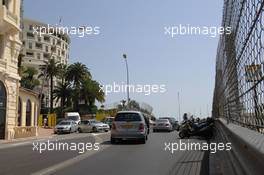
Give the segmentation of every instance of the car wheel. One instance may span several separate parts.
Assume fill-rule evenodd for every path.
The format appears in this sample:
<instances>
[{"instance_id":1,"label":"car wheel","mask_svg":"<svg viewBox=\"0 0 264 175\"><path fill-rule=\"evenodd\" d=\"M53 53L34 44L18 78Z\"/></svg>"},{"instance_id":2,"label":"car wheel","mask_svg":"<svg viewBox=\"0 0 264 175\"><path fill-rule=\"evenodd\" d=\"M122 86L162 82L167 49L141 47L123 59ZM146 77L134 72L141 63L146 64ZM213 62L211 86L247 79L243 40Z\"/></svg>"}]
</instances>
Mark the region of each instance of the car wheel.
<instances>
[{"instance_id":1,"label":"car wheel","mask_svg":"<svg viewBox=\"0 0 264 175\"><path fill-rule=\"evenodd\" d=\"M78 132L81 133L82 133L82 132L81 128L78 128Z\"/></svg>"},{"instance_id":2,"label":"car wheel","mask_svg":"<svg viewBox=\"0 0 264 175\"><path fill-rule=\"evenodd\" d=\"M179 136L181 139L185 138L185 133L182 131L179 132Z\"/></svg>"},{"instance_id":3,"label":"car wheel","mask_svg":"<svg viewBox=\"0 0 264 175\"><path fill-rule=\"evenodd\" d=\"M95 127L93 127L92 130L93 132L97 132L97 128Z\"/></svg>"},{"instance_id":4,"label":"car wheel","mask_svg":"<svg viewBox=\"0 0 264 175\"><path fill-rule=\"evenodd\" d=\"M153 128L153 132L156 132L155 128L154 130Z\"/></svg>"},{"instance_id":5,"label":"car wheel","mask_svg":"<svg viewBox=\"0 0 264 175\"><path fill-rule=\"evenodd\" d=\"M111 143L111 144L115 144L116 143L116 139L115 139L111 137L111 141L110 139Z\"/></svg>"},{"instance_id":6,"label":"car wheel","mask_svg":"<svg viewBox=\"0 0 264 175\"><path fill-rule=\"evenodd\" d=\"M145 137L140 140L142 144L145 144L146 142L146 137Z\"/></svg>"}]
</instances>

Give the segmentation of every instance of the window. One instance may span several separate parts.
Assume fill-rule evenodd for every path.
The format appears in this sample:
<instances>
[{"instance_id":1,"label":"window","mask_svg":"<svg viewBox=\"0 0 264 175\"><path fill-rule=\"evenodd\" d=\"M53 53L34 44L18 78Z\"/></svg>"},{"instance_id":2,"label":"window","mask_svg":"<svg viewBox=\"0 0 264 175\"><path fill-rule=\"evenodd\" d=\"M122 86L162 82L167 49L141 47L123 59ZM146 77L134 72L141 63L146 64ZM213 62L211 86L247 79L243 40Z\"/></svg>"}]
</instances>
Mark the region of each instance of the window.
<instances>
[{"instance_id":1,"label":"window","mask_svg":"<svg viewBox=\"0 0 264 175\"><path fill-rule=\"evenodd\" d=\"M139 114L135 113L118 113L115 118L115 121L141 121L141 118Z\"/></svg>"},{"instance_id":2,"label":"window","mask_svg":"<svg viewBox=\"0 0 264 175\"><path fill-rule=\"evenodd\" d=\"M32 49L32 44L33 43L29 42L29 49Z\"/></svg>"},{"instance_id":3,"label":"window","mask_svg":"<svg viewBox=\"0 0 264 175\"><path fill-rule=\"evenodd\" d=\"M41 37L38 37L38 41L41 42Z\"/></svg>"},{"instance_id":4,"label":"window","mask_svg":"<svg viewBox=\"0 0 264 175\"><path fill-rule=\"evenodd\" d=\"M51 52L56 52L56 47L54 46L51 47Z\"/></svg>"},{"instance_id":5,"label":"window","mask_svg":"<svg viewBox=\"0 0 264 175\"><path fill-rule=\"evenodd\" d=\"M41 59L41 54L39 53L37 53L37 58L40 59Z\"/></svg>"},{"instance_id":6,"label":"window","mask_svg":"<svg viewBox=\"0 0 264 175\"><path fill-rule=\"evenodd\" d=\"M46 48L46 52L49 52L49 47L48 46L44 47Z\"/></svg>"},{"instance_id":7,"label":"window","mask_svg":"<svg viewBox=\"0 0 264 175\"><path fill-rule=\"evenodd\" d=\"M31 30L33 30L33 25L29 25L29 30L33 31Z\"/></svg>"},{"instance_id":8,"label":"window","mask_svg":"<svg viewBox=\"0 0 264 175\"><path fill-rule=\"evenodd\" d=\"M27 38L34 39L34 34L30 32L27 32Z\"/></svg>"},{"instance_id":9,"label":"window","mask_svg":"<svg viewBox=\"0 0 264 175\"><path fill-rule=\"evenodd\" d=\"M46 53L44 53L43 56L45 58L50 58L50 54Z\"/></svg>"},{"instance_id":10,"label":"window","mask_svg":"<svg viewBox=\"0 0 264 175\"><path fill-rule=\"evenodd\" d=\"M57 45L61 46L61 41L59 39L57 42Z\"/></svg>"},{"instance_id":11,"label":"window","mask_svg":"<svg viewBox=\"0 0 264 175\"><path fill-rule=\"evenodd\" d=\"M44 41L46 42L50 42L50 37L46 36L44 36Z\"/></svg>"},{"instance_id":12,"label":"window","mask_svg":"<svg viewBox=\"0 0 264 175\"><path fill-rule=\"evenodd\" d=\"M9 4L10 4L9 0L3 0L2 3L2 5L5 5L8 10L9 8Z\"/></svg>"},{"instance_id":13,"label":"window","mask_svg":"<svg viewBox=\"0 0 264 175\"><path fill-rule=\"evenodd\" d=\"M26 52L26 56L33 57L34 55L34 53L32 52Z\"/></svg>"},{"instance_id":14,"label":"window","mask_svg":"<svg viewBox=\"0 0 264 175\"><path fill-rule=\"evenodd\" d=\"M42 44L40 43L35 43L35 46L36 48L41 50L42 48Z\"/></svg>"},{"instance_id":15,"label":"window","mask_svg":"<svg viewBox=\"0 0 264 175\"><path fill-rule=\"evenodd\" d=\"M31 105L31 101L29 100L27 100L26 107L26 126L31 126L31 112L32 108Z\"/></svg>"}]
</instances>

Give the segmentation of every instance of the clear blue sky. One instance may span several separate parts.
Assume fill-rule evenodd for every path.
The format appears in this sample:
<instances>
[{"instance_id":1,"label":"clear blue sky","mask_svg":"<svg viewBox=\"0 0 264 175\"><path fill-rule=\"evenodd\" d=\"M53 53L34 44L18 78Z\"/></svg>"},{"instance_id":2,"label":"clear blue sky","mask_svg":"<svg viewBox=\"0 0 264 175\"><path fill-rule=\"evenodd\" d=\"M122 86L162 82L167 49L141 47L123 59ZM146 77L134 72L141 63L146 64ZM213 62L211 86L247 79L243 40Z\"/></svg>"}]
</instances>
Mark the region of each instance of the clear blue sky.
<instances>
[{"instance_id":1,"label":"clear blue sky","mask_svg":"<svg viewBox=\"0 0 264 175\"><path fill-rule=\"evenodd\" d=\"M170 38L164 34L164 27L182 24L194 26L221 26L222 8L223 4L222 0L205 0L201 1L193 0L183 1L169 0L165 1L157 0L78 0L71 1L65 0L25 0L24 5L24 16L50 24L57 24L60 16L62 16L62 26L100 26L100 36L84 37L86 38L71 37L71 41L70 62L74 62L79 61L87 65L95 79L104 84L115 82L125 82L126 78L124 62L121 55L125 52L128 56L131 83L136 84L166 84L167 93L161 94L155 94L148 96L141 94L131 94L131 98L152 105L157 116L178 116L178 111L177 92L180 91L181 105L181 113L188 112L199 114L201 109L202 114L207 114L207 104L210 112L211 110L214 84L215 68L215 60L218 37L214 38L206 36L181 36L174 38ZM110 104L127 97L125 93L107 95L106 104Z\"/></svg>"}]
</instances>

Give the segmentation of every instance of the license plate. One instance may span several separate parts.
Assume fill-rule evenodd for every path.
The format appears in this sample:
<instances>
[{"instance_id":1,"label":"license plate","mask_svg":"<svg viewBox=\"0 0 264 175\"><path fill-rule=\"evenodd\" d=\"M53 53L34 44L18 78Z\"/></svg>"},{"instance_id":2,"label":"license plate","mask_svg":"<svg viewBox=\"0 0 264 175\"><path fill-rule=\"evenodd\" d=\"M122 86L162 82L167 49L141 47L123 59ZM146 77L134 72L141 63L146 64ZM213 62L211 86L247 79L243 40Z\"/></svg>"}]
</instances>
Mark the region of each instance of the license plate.
<instances>
[{"instance_id":1,"label":"license plate","mask_svg":"<svg viewBox=\"0 0 264 175\"><path fill-rule=\"evenodd\" d=\"M122 128L129 129L133 127L133 125L122 125Z\"/></svg>"}]
</instances>

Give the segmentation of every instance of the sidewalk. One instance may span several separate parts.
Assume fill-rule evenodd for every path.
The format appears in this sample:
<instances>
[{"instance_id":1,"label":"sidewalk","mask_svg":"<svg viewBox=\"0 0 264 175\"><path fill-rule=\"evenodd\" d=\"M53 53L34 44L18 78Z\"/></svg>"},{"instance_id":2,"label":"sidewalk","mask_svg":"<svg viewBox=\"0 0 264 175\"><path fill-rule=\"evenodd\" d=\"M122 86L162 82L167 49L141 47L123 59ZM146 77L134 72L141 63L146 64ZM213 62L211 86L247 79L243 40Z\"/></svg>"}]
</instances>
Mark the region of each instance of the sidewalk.
<instances>
[{"instance_id":1,"label":"sidewalk","mask_svg":"<svg viewBox=\"0 0 264 175\"><path fill-rule=\"evenodd\" d=\"M54 136L54 134L53 129L47 128L38 127L37 129L38 135L33 137L28 137L15 139L9 140L0 140L0 145L3 144L16 143L20 142L29 141L33 140L40 139L48 138Z\"/></svg>"}]
</instances>

